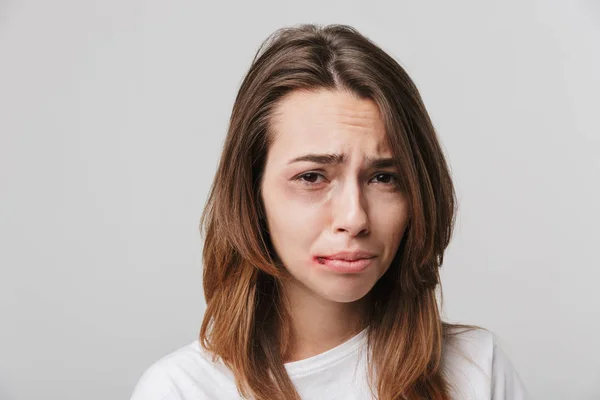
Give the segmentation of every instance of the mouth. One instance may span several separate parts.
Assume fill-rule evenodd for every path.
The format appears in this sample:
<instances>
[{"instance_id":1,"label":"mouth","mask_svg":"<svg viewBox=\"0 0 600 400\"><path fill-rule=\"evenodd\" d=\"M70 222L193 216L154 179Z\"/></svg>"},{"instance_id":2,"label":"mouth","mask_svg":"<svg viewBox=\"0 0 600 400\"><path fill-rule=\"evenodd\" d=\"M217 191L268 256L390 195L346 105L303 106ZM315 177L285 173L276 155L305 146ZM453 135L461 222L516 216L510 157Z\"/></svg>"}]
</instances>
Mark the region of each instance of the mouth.
<instances>
[{"instance_id":1,"label":"mouth","mask_svg":"<svg viewBox=\"0 0 600 400\"><path fill-rule=\"evenodd\" d=\"M358 273L363 271L373 264L373 260L377 257L369 253L363 253L361 254L355 253L353 254L337 254L333 256L317 256L313 258L317 264L335 272L342 273Z\"/></svg>"},{"instance_id":2,"label":"mouth","mask_svg":"<svg viewBox=\"0 0 600 400\"><path fill-rule=\"evenodd\" d=\"M356 261L364 259L370 259L375 257L375 254L371 253L367 251L344 251L329 255L319 255L315 257L318 259L341 260L342 261Z\"/></svg>"}]
</instances>

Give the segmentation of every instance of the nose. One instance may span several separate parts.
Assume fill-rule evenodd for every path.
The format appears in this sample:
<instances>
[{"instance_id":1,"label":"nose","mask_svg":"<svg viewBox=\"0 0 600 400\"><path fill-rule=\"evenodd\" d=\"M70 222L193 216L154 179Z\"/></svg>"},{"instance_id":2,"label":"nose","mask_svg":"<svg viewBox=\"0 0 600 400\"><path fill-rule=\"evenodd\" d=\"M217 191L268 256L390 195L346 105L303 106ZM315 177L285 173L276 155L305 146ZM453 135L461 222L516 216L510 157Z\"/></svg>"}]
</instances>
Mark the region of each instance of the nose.
<instances>
[{"instance_id":1,"label":"nose","mask_svg":"<svg viewBox=\"0 0 600 400\"><path fill-rule=\"evenodd\" d=\"M369 221L367 211L367 200L357 182L345 184L343 189L338 194L336 201L332 202L332 226L334 234L346 232L352 237L359 236L363 236L369 233Z\"/></svg>"}]
</instances>

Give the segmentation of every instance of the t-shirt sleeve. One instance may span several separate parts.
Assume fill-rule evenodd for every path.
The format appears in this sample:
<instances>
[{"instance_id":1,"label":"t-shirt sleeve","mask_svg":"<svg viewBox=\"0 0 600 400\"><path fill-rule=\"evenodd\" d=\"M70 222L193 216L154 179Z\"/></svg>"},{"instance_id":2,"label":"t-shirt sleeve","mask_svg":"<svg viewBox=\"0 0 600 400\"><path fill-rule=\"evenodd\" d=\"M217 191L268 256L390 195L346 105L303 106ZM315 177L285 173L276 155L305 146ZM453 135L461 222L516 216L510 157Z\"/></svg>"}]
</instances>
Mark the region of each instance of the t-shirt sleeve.
<instances>
[{"instance_id":1,"label":"t-shirt sleeve","mask_svg":"<svg viewBox=\"0 0 600 400\"><path fill-rule=\"evenodd\" d=\"M142 375L136 385L131 396L130 400L184 400L179 394L175 386L164 369L162 367L160 363L155 363L148 368Z\"/></svg>"},{"instance_id":2,"label":"t-shirt sleeve","mask_svg":"<svg viewBox=\"0 0 600 400\"><path fill-rule=\"evenodd\" d=\"M519 375L506 354L494 339L493 349L491 399L494 400L529 400L531 399Z\"/></svg>"}]
</instances>

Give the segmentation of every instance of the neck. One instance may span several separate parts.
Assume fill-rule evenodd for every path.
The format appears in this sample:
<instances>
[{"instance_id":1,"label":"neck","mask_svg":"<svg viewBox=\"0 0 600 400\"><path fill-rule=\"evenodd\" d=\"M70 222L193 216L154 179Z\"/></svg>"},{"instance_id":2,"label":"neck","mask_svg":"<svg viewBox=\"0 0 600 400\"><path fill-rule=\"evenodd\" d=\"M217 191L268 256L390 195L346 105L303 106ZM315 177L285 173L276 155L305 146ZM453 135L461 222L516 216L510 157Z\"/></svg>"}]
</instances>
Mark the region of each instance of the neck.
<instances>
[{"instance_id":1,"label":"neck","mask_svg":"<svg viewBox=\"0 0 600 400\"><path fill-rule=\"evenodd\" d=\"M369 299L368 295L356 301L346 303L329 300L314 294L306 288L295 283L289 282L285 289L291 317L291 343L283 363L301 360L327 351L347 341L365 328L364 319Z\"/></svg>"}]
</instances>

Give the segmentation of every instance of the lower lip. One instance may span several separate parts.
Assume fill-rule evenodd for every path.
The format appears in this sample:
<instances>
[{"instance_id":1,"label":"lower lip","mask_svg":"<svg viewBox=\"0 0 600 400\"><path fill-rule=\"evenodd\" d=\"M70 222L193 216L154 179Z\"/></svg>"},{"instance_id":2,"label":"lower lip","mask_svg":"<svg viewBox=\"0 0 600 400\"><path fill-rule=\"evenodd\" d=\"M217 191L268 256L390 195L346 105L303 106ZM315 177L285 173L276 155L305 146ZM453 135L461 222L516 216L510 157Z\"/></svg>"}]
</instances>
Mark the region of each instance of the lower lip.
<instances>
[{"instance_id":1,"label":"lower lip","mask_svg":"<svg viewBox=\"0 0 600 400\"><path fill-rule=\"evenodd\" d=\"M329 269L339 273L358 273L363 271L371 265L374 259L374 257L366 259L360 259L352 261L339 260L335 259L330 259L319 257L315 257L314 259L316 263Z\"/></svg>"}]
</instances>

